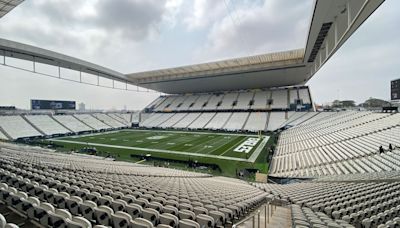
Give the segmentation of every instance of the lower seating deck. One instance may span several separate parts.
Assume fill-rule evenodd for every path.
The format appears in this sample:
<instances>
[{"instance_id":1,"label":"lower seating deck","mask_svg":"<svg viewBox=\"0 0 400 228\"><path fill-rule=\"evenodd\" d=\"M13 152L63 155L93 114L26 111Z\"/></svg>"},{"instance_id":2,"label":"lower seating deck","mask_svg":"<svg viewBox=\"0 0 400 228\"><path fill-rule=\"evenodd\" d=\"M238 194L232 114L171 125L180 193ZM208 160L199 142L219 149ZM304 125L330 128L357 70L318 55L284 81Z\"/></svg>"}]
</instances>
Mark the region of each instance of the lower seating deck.
<instances>
[{"instance_id":1,"label":"lower seating deck","mask_svg":"<svg viewBox=\"0 0 400 228\"><path fill-rule=\"evenodd\" d=\"M163 224L173 227L207 227L222 226L233 223L246 215L266 201L268 194L242 181L216 178L204 174L138 165L122 162L115 162L107 161L97 157L89 156L59 154L43 149L17 146L9 144L1 144L0 155L0 200L23 214L33 221L45 226L79 225L81 227L89 227L97 225L124 227L120 224L129 224L134 227L140 223L145 227L151 227Z\"/></svg>"}]
</instances>

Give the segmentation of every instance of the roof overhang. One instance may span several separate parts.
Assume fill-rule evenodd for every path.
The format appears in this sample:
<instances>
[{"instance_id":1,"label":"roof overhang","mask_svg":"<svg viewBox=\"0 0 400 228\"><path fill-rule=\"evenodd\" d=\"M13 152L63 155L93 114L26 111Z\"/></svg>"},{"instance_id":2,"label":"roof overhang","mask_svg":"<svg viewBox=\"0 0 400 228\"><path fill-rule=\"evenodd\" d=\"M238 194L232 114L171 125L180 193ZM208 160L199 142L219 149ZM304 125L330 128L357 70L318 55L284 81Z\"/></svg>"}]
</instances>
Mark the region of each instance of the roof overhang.
<instances>
[{"instance_id":1,"label":"roof overhang","mask_svg":"<svg viewBox=\"0 0 400 228\"><path fill-rule=\"evenodd\" d=\"M274 86L275 87L287 86L297 84L303 80L300 78L306 71L305 66L303 63L304 49L288 51L233 59L181 67L130 74L126 75L130 81L139 86L166 93L208 92L226 90L235 90L249 88L262 88Z\"/></svg>"},{"instance_id":2,"label":"roof overhang","mask_svg":"<svg viewBox=\"0 0 400 228\"><path fill-rule=\"evenodd\" d=\"M0 19L12 10L17 6L23 2L25 0L0 0Z\"/></svg>"},{"instance_id":3,"label":"roof overhang","mask_svg":"<svg viewBox=\"0 0 400 228\"><path fill-rule=\"evenodd\" d=\"M320 69L362 24L385 0L315 0L314 9L307 39L304 60L305 65L309 68L307 81Z\"/></svg>"},{"instance_id":4,"label":"roof overhang","mask_svg":"<svg viewBox=\"0 0 400 228\"><path fill-rule=\"evenodd\" d=\"M78 71L102 77L123 82L127 82L127 79L125 75L121 73L115 71L92 63L72 57L62 54L44 49L29 45L21 43L0 38L0 55L7 57L15 58L50 65L64 68Z\"/></svg>"}]
</instances>

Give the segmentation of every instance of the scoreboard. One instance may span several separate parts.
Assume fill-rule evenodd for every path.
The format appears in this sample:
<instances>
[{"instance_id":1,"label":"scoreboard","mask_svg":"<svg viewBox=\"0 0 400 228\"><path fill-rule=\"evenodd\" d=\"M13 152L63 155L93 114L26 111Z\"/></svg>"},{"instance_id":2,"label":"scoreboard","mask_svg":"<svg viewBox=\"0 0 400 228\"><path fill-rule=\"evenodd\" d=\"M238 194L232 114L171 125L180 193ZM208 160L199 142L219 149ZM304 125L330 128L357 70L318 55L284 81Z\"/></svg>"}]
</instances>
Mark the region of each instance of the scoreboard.
<instances>
[{"instance_id":1,"label":"scoreboard","mask_svg":"<svg viewBox=\"0 0 400 228\"><path fill-rule=\"evenodd\" d=\"M74 101L67 101L49 100L31 100L31 109L34 110L75 110L76 108L76 102Z\"/></svg>"},{"instance_id":2,"label":"scoreboard","mask_svg":"<svg viewBox=\"0 0 400 228\"><path fill-rule=\"evenodd\" d=\"M396 79L396 80L391 81L391 99L392 101L399 100L400 100L400 79Z\"/></svg>"}]
</instances>

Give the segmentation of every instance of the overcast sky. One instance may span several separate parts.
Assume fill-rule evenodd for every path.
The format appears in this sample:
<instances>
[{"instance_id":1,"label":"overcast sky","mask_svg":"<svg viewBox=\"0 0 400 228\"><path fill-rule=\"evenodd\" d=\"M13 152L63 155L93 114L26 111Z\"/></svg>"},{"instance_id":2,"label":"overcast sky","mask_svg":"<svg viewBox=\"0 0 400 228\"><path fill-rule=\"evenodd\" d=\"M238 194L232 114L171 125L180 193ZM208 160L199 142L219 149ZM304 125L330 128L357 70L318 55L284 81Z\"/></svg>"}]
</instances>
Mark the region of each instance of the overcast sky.
<instances>
[{"instance_id":1,"label":"overcast sky","mask_svg":"<svg viewBox=\"0 0 400 228\"><path fill-rule=\"evenodd\" d=\"M33 0L24 2L0 20L0 37L37 46L79 58L125 73L172 67L203 62L292 49L304 47L312 14L313 0L187 0L91 0L81 1L61 0ZM360 102L370 97L389 99L389 81L400 77L400 41L399 37L400 13L400 1L388 0L375 12L308 83L315 102L324 103L337 99L351 99ZM0 105L14 105L21 108L29 108L29 99L51 99L74 100L85 103L87 108L102 109L121 109L125 106L130 109L141 109L157 97L158 93L122 91L85 85L37 75L8 67L0 66ZM55 68L38 66L43 73L56 73ZM32 67L28 63L9 60L15 66ZM67 78L76 79L76 74L64 72Z\"/></svg>"}]
</instances>

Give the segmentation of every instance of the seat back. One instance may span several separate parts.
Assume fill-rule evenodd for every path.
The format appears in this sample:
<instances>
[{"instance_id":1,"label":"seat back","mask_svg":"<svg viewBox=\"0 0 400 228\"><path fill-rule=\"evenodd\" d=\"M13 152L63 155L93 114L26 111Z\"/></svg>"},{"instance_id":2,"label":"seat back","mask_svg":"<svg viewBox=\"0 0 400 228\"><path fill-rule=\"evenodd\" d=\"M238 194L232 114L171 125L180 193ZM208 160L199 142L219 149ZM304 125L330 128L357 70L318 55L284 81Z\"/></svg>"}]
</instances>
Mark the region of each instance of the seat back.
<instances>
[{"instance_id":1,"label":"seat back","mask_svg":"<svg viewBox=\"0 0 400 228\"><path fill-rule=\"evenodd\" d=\"M206 215L208 214L208 210L206 208L202 207L195 207L194 206L193 211L196 215L201 214L206 214Z\"/></svg>"},{"instance_id":2,"label":"seat back","mask_svg":"<svg viewBox=\"0 0 400 228\"><path fill-rule=\"evenodd\" d=\"M78 216L74 217L73 216L72 220L67 220L67 227L70 228L91 228L92 226L90 222L86 219L82 217Z\"/></svg>"},{"instance_id":3,"label":"seat back","mask_svg":"<svg viewBox=\"0 0 400 228\"><path fill-rule=\"evenodd\" d=\"M168 213L164 213L160 215L160 219L159 220L161 224L170 225L168 226L174 227L174 228L178 226L179 221L178 217L177 217L174 215Z\"/></svg>"},{"instance_id":4,"label":"seat back","mask_svg":"<svg viewBox=\"0 0 400 228\"><path fill-rule=\"evenodd\" d=\"M156 210L160 213L164 212L163 211L163 205L161 203L157 202L150 202L147 206L148 208L152 208Z\"/></svg>"},{"instance_id":5,"label":"seat back","mask_svg":"<svg viewBox=\"0 0 400 228\"><path fill-rule=\"evenodd\" d=\"M149 221L145 219L141 218L137 218L132 221L132 227L139 228L153 228L153 224Z\"/></svg>"},{"instance_id":6,"label":"seat back","mask_svg":"<svg viewBox=\"0 0 400 228\"><path fill-rule=\"evenodd\" d=\"M139 205L132 203L133 204L128 204L125 208L126 212L134 219L140 217L141 217L143 208Z\"/></svg>"},{"instance_id":7,"label":"seat back","mask_svg":"<svg viewBox=\"0 0 400 228\"><path fill-rule=\"evenodd\" d=\"M213 217L214 220L217 226L221 226L225 224L226 222L225 218L225 214L223 212L212 210L214 211L209 211L209 216Z\"/></svg>"},{"instance_id":8,"label":"seat back","mask_svg":"<svg viewBox=\"0 0 400 228\"><path fill-rule=\"evenodd\" d=\"M180 210L178 213L179 220L180 219L186 219L195 220L196 216L194 213L194 212L188 210L182 209L184 210Z\"/></svg>"},{"instance_id":9,"label":"seat back","mask_svg":"<svg viewBox=\"0 0 400 228\"><path fill-rule=\"evenodd\" d=\"M68 193L64 192L61 192L59 193L54 194L54 202L56 206L57 204L58 208L62 208L61 209L67 208L66 202L66 198L67 199L70 197Z\"/></svg>"},{"instance_id":10,"label":"seat back","mask_svg":"<svg viewBox=\"0 0 400 228\"><path fill-rule=\"evenodd\" d=\"M113 201L113 198L111 196L107 196L108 195L104 196L101 196L99 197L97 202L99 206L100 205L108 206L110 207Z\"/></svg>"},{"instance_id":11,"label":"seat back","mask_svg":"<svg viewBox=\"0 0 400 228\"><path fill-rule=\"evenodd\" d=\"M111 220L113 212L113 211L110 207L102 205L103 206L101 206L94 208L94 216L97 223L103 225L108 226L111 224Z\"/></svg>"},{"instance_id":12,"label":"seat back","mask_svg":"<svg viewBox=\"0 0 400 228\"><path fill-rule=\"evenodd\" d=\"M67 210L63 209L56 209L54 213L49 213L49 217L50 223L52 227L67 227L67 221L72 219L72 217L70 213Z\"/></svg>"},{"instance_id":13,"label":"seat back","mask_svg":"<svg viewBox=\"0 0 400 228\"><path fill-rule=\"evenodd\" d=\"M115 212L119 211L123 211L127 205L127 202L123 200L119 199L114 200L111 204L111 206L114 211Z\"/></svg>"},{"instance_id":14,"label":"seat back","mask_svg":"<svg viewBox=\"0 0 400 228\"><path fill-rule=\"evenodd\" d=\"M128 213L120 211L116 211L112 216L112 221L113 227L118 228L129 228L131 224L132 218Z\"/></svg>"},{"instance_id":15,"label":"seat back","mask_svg":"<svg viewBox=\"0 0 400 228\"><path fill-rule=\"evenodd\" d=\"M204 227L205 228L211 228L215 226L215 222L214 219L210 216L202 214L199 214L196 218L196 220L200 225L202 228Z\"/></svg>"},{"instance_id":16,"label":"seat back","mask_svg":"<svg viewBox=\"0 0 400 228\"><path fill-rule=\"evenodd\" d=\"M90 221L94 220L94 209L98 206L93 201L87 200L80 204L80 210L84 218L88 219Z\"/></svg>"},{"instance_id":17,"label":"seat back","mask_svg":"<svg viewBox=\"0 0 400 228\"><path fill-rule=\"evenodd\" d=\"M143 209L142 213L142 217L147 220L151 222L154 226L155 225L158 223L159 219L159 212L157 210L150 208L146 208L144 209Z\"/></svg>"},{"instance_id":18,"label":"seat back","mask_svg":"<svg viewBox=\"0 0 400 228\"><path fill-rule=\"evenodd\" d=\"M0 228L3 228L7 223L5 218L1 213L0 215Z\"/></svg>"},{"instance_id":19,"label":"seat back","mask_svg":"<svg viewBox=\"0 0 400 228\"><path fill-rule=\"evenodd\" d=\"M179 221L179 228L200 228L200 225L196 222L192 220L187 219L183 219Z\"/></svg>"},{"instance_id":20,"label":"seat back","mask_svg":"<svg viewBox=\"0 0 400 228\"><path fill-rule=\"evenodd\" d=\"M70 214L76 215L80 214L80 205L83 201L80 197L76 196L71 196L73 197L67 198L65 200L65 207L72 213Z\"/></svg>"},{"instance_id":21,"label":"seat back","mask_svg":"<svg viewBox=\"0 0 400 228\"><path fill-rule=\"evenodd\" d=\"M133 195L125 195L120 198L125 201L129 204L134 202L136 199Z\"/></svg>"},{"instance_id":22,"label":"seat back","mask_svg":"<svg viewBox=\"0 0 400 228\"><path fill-rule=\"evenodd\" d=\"M38 219L41 225L48 226L50 225L49 220L49 215L50 213L54 213L54 207L50 204L46 203L42 203L39 205L34 205L34 218Z\"/></svg>"},{"instance_id":23,"label":"seat back","mask_svg":"<svg viewBox=\"0 0 400 228\"><path fill-rule=\"evenodd\" d=\"M150 202L146 199L142 198L137 198L139 199L136 199L134 203L139 205L144 208L144 207L148 207L147 206L149 203Z\"/></svg>"},{"instance_id":24,"label":"seat back","mask_svg":"<svg viewBox=\"0 0 400 228\"><path fill-rule=\"evenodd\" d=\"M173 214L173 215L178 216L178 213L179 211L176 207L168 205L163 207L164 211L163 209L164 213L168 213Z\"/></svg>"}]
</instances>

